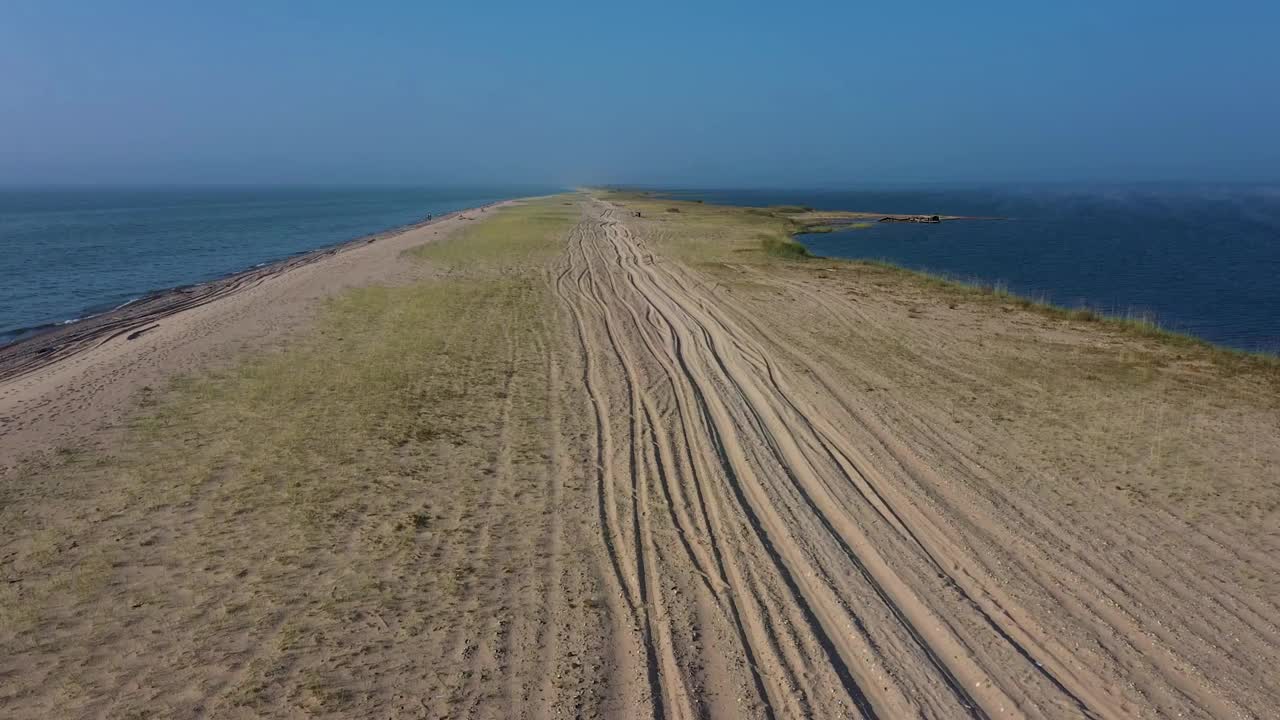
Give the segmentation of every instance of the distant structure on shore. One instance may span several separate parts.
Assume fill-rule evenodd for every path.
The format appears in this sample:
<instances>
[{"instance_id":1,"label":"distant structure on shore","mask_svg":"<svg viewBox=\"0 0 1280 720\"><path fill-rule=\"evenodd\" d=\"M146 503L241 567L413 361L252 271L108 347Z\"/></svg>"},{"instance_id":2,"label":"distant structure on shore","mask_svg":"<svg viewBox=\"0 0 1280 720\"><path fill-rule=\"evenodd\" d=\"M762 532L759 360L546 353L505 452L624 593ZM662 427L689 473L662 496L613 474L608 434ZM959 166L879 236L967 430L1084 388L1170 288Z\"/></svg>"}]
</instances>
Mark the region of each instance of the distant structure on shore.
<instances>
[{"instance_id":1,"label":"distant structure on shore","mask_svg":"<svg viewBox=\"0 0 1280 720\"><path fill-rule=\"evenodd\" d=\"M913 215L911 216L905 216L893 217L889 216L883 217L877 222L884 223L891 223L895 222L904 223L941 223L942 221L939 215Z\"/></svg>"}]
</instances>

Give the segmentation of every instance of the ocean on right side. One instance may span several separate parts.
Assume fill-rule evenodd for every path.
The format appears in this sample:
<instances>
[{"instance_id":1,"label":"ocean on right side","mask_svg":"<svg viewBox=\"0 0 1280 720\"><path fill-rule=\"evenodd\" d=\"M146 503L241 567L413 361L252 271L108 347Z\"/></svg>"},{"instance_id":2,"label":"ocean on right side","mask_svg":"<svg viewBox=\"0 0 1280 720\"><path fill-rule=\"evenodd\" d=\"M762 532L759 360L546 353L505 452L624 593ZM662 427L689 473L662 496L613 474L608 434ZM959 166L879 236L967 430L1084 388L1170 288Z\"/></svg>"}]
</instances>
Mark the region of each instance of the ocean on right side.
<instances>
[{"instance_id":1,"label":"ocean on right side","mask_svg":"<svg viewBox=\"0 0 1280 720\"><path fill-rule=\"evenodd\" d=\"M1251 351L1280 352L1280 186L1186 186L942 188L869 189L842 191L757 190L682 190L670 196L716 203L749 206L804 205L815 209L953 215L991 218L928 224L884 223L839 232L801 235L797 238L816 255L885 261L962 280L1007 286L1014 293L1071 307L1086 307L1113 314L1149 317L1166 329L1192 334L1222 345Z\"/></svg>"}]
</instances>

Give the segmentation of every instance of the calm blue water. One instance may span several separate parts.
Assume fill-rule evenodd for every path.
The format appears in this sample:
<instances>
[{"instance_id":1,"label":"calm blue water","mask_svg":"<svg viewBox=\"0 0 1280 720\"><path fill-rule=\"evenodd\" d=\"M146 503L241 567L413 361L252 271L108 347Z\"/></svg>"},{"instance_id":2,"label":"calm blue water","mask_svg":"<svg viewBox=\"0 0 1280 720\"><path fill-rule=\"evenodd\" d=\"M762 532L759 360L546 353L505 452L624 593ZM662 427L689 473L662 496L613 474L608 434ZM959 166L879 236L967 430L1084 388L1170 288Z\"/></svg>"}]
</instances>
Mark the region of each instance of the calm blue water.
<instances>
[{"instance_id":1,"label":"calm blue water","mask_svg":"<svg viewBox=\"0 0 1280 720\"><path fill-rule=\"evenodd\" d=\"M263 263L421 220L428 213L437 214L535 192L527 188L494 188L470 190L382 189L339 190L335 189L36 190L0 190L0 343L15 339L27 330L110 309L152 291L213 279Z\"/></svg>"},{"instance_id":2,"label":"calm blue water","mask_svg":"<svg viewBox=\"0 0 1280 720\"><path fill-rule=\"evenodd\" d=\"M798 204L823 209L1008 217L999 221L969 221L927 225L884 224L867 229L799 237L816 254L834 257L881 259L962 279L1006 283L1013 291L1070 306L1086 306L1112 312L1144 312L1171 329L1192 333L1215 342L1244 349L1280 351L1280 187L1156 187L965 190L893 190L838 192L750 191L684 191L675 195L720 203L746 205Z\"/></svg>"}]
</instances>

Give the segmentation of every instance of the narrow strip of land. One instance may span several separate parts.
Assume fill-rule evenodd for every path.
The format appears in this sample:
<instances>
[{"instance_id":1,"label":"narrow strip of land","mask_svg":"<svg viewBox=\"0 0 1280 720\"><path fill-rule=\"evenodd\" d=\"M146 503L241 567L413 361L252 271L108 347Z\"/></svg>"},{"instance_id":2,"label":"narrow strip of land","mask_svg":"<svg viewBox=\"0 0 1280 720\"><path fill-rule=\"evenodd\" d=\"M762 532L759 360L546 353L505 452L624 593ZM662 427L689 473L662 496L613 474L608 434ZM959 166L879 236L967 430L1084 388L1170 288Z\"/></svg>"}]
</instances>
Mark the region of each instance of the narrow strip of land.
<instances>
[{"instance_id":1,"label":"narrow strip of land","mask_svg":"<svg viewBox=\"0 0 1280 720\"><path fill-rule=\"evenodd\" d=\"M336 302L278 351L162 391L106 453L77 451L17 467L4 487L3 708L18 717L164 713L185 716L760 718L1265 717L1280 701L1270 670L1280 661L1280 386L1272 363L1055 314L884 267L772 254L794 221L771 214L609 193L581 193L515 204L434 238L407 235L387 262L407 273L394 287L360 289Z\"/></svg>"}]
</instances>

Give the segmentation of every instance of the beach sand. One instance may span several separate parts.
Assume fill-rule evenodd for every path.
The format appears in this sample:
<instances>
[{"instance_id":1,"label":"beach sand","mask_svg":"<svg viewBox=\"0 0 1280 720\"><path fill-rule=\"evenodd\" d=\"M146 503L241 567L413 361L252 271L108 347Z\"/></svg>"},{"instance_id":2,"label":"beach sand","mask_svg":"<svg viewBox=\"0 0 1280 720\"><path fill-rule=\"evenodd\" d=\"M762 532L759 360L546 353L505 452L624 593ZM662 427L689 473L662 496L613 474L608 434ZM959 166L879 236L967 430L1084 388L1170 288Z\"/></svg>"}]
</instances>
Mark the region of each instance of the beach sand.
<instances>
[{"instance_id":1,"label":"beach sand","mask_svg":"<svg viewBox=\"0 0 1280 720\"><path fill-rule=\"evenodd\" d=\"M454 218L322 258L168 319L135 340L114 340L0 384L7 427L0 451L12 466L3 490L0 711L9 716L654 718L933 717L1267 717L1280 703L1274 669L1280 662L1280 386L1274 364L1094 321L1074 320L895 269L763 252L785 240L791 221L768 214L608 192L511 203L474 221ZM169 387L174 372L198 378Z\"/></svg>"},{"instance_id":2,"label":"beach sand","mask_svg":"<svg viewBox=\"0 0 1280 720\"><path fill-rule=\"evenodd\" d=\"M150 393L171 377L215 367L247 352L276 346L305 327L324 301L352 288L378 284L400 284L424 279L424 266L403 262L402 252L452 231L481 213L479 208L443 216L405 230L390 231L288 259L198 286L166 292L110 313L0 348L0 473L13 467L20 459L64 448L109 447L122 420L144 391Z\"/></svg>"}]
</instances>

